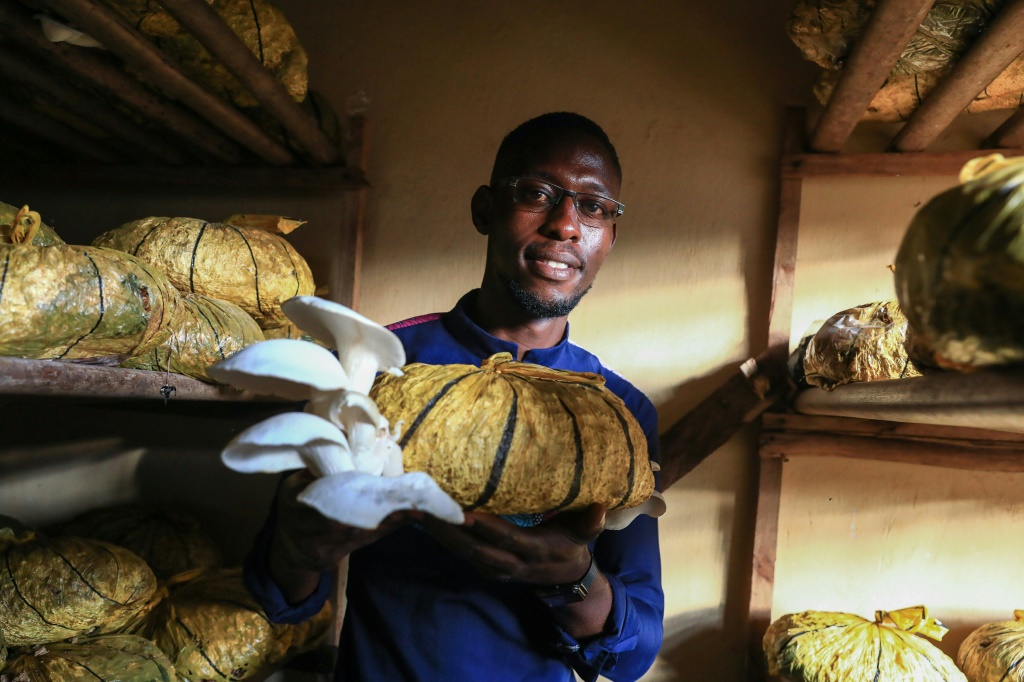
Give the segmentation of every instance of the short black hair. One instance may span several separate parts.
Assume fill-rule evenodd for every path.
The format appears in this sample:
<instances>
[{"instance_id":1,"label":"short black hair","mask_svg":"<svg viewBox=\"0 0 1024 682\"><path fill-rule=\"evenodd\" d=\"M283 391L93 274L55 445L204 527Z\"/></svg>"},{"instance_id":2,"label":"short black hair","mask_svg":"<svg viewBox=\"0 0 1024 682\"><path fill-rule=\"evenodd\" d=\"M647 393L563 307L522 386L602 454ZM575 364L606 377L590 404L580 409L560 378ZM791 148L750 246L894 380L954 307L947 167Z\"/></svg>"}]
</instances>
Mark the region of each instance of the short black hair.
<instances>
[{"instance_id":1,"label":"short black hair","mask_svg":"<svg viewBox=\"0 0 1024 682\"><path fill-rule=\"evenodd\" d=\"M497 181L506 171L506 167L515 164L516 158L525 149L534 149L539 144L548 141L553 133L573 131L584 133L596 139L607 151L620 181L622 174L620 163L617 153L607 134L597 123L582 115L570 112L549 112L531 119L519 125L505 136L498 149L492 171L491 183Z\"/></svg>"}]
</instances>

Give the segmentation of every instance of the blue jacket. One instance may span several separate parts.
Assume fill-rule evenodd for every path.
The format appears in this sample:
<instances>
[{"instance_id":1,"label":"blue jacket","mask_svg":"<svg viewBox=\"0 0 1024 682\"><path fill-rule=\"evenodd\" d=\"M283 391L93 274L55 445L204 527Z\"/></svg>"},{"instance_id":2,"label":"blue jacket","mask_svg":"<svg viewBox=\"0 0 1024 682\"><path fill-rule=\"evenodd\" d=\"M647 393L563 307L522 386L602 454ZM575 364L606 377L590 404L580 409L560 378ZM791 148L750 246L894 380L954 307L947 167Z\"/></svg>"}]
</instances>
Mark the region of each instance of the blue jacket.
<instances>
[{"instance_id":1,"label":"blue jacket","mask_svg":"<svg viewBox=\"0 0 1024 682\"><path fill-rule=\"evenodd\" d=\"M348 603L342 630L336 680L455 682L499 681L566 682L573 680L572 668L588 682L602 675L614 681L636 680L651 666L662 642L663 599L657 520L641 515L623 530L603 532L592 546L596 563L613 588L613 606L605 636L579 643L560 628L529 585L499 582L480 576L471 565L453 556L417 526L405 528L351 554L347 590ZM504 350L516 356L516 344L490 336L467 316L471 291L449 313L420 316L390 326L406 346L407 362L480 364L481 360ZM522 360L558 369L600 373L609 389L622 398L644 429L652 456L656 454L658 416L652 403L626 380L604 367L594 355L568 341L568 335L555 347L528 351ZM329 593L329 574L325 574L316 593L300 605L288 605L267 571L266 555L273 522L271 517L246 561L246 582L273 622L302 622L320 610Z\"/></svg>"}]
</instances>

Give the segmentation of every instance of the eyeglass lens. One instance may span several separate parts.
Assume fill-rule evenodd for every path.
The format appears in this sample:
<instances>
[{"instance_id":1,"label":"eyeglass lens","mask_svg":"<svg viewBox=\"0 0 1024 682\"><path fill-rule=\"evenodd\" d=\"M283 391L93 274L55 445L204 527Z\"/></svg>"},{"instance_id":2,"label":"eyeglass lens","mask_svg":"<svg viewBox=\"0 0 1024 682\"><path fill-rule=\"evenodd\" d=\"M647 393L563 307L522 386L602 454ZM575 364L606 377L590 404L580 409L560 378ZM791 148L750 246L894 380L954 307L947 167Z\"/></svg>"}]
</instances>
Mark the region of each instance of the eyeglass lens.
<instances>
[{"instance_id":1,"label":"eyeglass lens","mask_svg":"<svg viewBox=\"0 0 1024 682\"><path fill-rule=\"evenodd\" d=\"M557 205L564 196L571 196L581 222L590 226L601 227L611 226L619 212L618 205L608 198L586 193L572 193L556 185L539 180L524 178L517 178L512 181L514 201L525 210L533 212L545 212Z\"/></svg>"}]
</instances>

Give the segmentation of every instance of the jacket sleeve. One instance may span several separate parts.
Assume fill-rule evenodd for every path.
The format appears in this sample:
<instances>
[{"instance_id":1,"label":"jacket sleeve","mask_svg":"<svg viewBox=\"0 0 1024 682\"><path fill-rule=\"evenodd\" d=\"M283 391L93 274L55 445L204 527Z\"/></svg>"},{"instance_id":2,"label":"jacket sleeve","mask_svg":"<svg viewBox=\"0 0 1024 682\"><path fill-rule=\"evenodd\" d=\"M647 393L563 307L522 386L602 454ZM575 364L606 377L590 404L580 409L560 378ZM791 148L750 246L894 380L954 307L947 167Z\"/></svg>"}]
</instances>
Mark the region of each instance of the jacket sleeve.
<instances>
[{"instance_id":1,"label":"jacket sleeve","mask_svg":"<svg viewBox=\"0 0 1024 682\"><path fill-rule=\"evenodd\" d=\"M243 578L248 591L262 608L271 622L293 624L305 622L320 612L330 595L332 579L332 573L326 572L322 574L316 590L305 600L296 604L289 604L280 588L269 572L269 554L270 546L276 524L276 501L272 504L269 516L257 535L253 546L245 558L243 566Z\"/></svg>"},{"instance_id":2,"label":"jacket sleeve","mask_svg":"<svg viewBox=\"0 0 1024 682\"><path fill-rule=\"evenodd\" d=\"M556 647L564 653L578 674L587 682L595 681L599 675L616 682L624 682L640 678L652 665L661 647L663 635L664 595L662 588L660 550L657 519L642 514L626 527L617 531L604 531L592 547L598 567L607 578L613 590L613 604L606 632L597 638L580 643L560 629ZM648 402L649 409L637 415L647 437L651 458L657 461L657 416Z\"/></svg>"}]
</instances>

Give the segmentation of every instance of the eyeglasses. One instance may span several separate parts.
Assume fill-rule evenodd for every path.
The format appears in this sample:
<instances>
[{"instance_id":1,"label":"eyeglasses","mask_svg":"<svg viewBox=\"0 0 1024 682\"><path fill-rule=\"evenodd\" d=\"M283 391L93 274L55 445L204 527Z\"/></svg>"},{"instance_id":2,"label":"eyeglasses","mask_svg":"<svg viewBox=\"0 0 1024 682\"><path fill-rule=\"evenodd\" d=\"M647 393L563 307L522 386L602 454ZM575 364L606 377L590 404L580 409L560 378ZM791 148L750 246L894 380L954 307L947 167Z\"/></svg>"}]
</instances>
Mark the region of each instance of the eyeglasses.
<instances>
[{"instance_id":1,"label":"eyeglasses","mask_svg":"<svg viewBox=\"0 0 1024 682\"><path fill-rule=\"evenodd\" d=\"M615 218L622 215L625 207L622 203L602 195L572 191L548 182L533 178L511 177L508 184L513 189L513 201L526 211L540 213L549 211L559 204L564 196L570 197L574 204L581 223L592 227L607 228L613 225Z\"/></svg>"}]
</instances>

